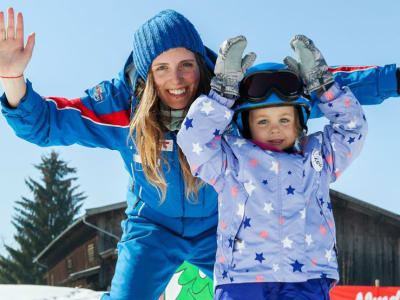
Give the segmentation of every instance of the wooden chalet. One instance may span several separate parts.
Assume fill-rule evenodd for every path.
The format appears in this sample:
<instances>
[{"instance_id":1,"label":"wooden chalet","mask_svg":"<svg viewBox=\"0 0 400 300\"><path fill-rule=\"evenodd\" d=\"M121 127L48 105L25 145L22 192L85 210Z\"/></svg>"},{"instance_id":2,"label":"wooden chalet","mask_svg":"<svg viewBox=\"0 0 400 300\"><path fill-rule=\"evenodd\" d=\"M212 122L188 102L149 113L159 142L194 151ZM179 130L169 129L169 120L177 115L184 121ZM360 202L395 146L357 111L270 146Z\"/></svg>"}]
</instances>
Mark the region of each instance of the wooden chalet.
<instances>
[{"instance_id":1,"label":"wooden chalet","mask_svg":"<svg viewBox=\"0 0 400 300\"><path fill-rule=\"evenodd\" d=\"M79 286L96 290L107 290L111 282L117 257L117 244L122 233L121 228L121 221L126 218L125 212L126 206L126 202L122 202L111 205L86 210L86 214L79 218L50 243L33 261L39 263L48 269L45 275L48 285L75 287Z\"/></svg>"},{"instance_id":2,"label":"wooden chalet","mask_svg":"<svg viewBox=\"0 0 400 300\"><path fill-rule=\"evenodd\" d=\"M337 244L340 273L340 285L374 285L377 278L382 286L400 286L400 216L375 206L336 191L332 190L330 192L337 230ZM121 234L121 221L126 217L124 211L126 207L126 202L87 210L84 216L78 219L46 247L33 261L48 267L45 277L49 285L90 288L96 290L107 290L111 282L117 257L117 243Z\"/></svg>"},{"instance_id":3,"label":"wooden chalet","mask_svg":"<svg viewBox=\"0 0 400 300\"><path fill-rule=\"evenodd\" d=\"M375 285L375 280L378 279L381 286L400 286L400 215L395 214L365 202L336 191L330 189L330 193L337 231L336 233L337 241L339 270L340 272L340 285Z\"/></svg>"}]
</instances>

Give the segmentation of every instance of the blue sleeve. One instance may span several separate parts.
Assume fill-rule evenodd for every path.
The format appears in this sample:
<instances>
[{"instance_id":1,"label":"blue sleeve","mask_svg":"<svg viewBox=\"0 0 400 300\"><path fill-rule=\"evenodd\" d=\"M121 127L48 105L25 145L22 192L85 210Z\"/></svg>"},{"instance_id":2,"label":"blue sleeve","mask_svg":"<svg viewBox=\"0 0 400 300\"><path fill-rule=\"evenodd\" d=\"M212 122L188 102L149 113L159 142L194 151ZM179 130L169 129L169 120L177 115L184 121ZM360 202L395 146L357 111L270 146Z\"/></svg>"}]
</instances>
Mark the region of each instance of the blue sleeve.
<instances>
[{"instance_id":1,"label":"blue sleeve","mask_svg":"<svg viewBox=\"0 0 400 300\"><path fill-rule=\"evenodd\" d=\"M2 112L9 124L18 136L25 140L41 146L67 145L78 144L89 147L100 147L114 150L126 145L127 131L129 127L131 92L125 80L115 79L111 81L105 81L86 91L83 97L70 100L58 97L42 97L32 89L32 84L27 80L27 93L21 100L17 108L10 108L5 95L0 98L2 106Z\"/></svg>"},{"instance_id":2,"label":"blue sleeve","mask_svg":"<svg viewBox=\"0 0 400 300\"><path fill-rule=\"evenodd\" d=\"M398 91L396 73L397 69L395 63L381 67L377 66L340 66L330 67L329 69L333 74L337 83L341 86L348 86L361 105L374 105L382 103L386 99L392 97L399 97ZM311 114L311 118L317 118L323 115L318 106L314 106Z\"/></svg>"}]
</instances>

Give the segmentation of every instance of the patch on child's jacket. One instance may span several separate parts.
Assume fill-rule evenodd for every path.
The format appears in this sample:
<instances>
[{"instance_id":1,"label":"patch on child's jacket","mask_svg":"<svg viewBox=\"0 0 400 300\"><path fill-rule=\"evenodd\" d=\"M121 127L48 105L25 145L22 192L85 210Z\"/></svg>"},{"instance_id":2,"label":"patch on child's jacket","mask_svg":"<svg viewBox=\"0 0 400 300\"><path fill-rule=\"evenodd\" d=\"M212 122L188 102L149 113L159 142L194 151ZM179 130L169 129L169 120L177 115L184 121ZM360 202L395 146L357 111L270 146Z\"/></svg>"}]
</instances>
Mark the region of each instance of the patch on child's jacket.
<instances>
[{"instance_id":1,"label":"patch on child's jacket","mask_svg":"<svg viewBox=\"0 0 400 300\"><path fill-rule=\"evenodd\" d=\"M173 151L173 140L162 140L160 141L161 145L161 151Z\"/></svg>"},{"instance_id":2,"label":"patch on child's jacket","mask_svg":"<svg viewBox=\"0 0 400 300\"><path fill-rule=\"evenodd\" d=\"M102 84L100 84L95 87L94 86L93 92L93 96L95 100L95 101L100 102L104 101L103 100L103 96L102 94L104 90L104 85Z\"/></svg>"},{"instance_id":3,"label":"patch on child's jacket","mask_svg":"<svg viewBox=\"0 0 400 300\"><path fill-rule=\"evenodd\" d=\"M322 156L320 151L316 149L315 148L312 152L311 157L311 163L313 168L318 172L319 172L322 170L323 166L323 161Z\"/></svg>"}]
</instances>

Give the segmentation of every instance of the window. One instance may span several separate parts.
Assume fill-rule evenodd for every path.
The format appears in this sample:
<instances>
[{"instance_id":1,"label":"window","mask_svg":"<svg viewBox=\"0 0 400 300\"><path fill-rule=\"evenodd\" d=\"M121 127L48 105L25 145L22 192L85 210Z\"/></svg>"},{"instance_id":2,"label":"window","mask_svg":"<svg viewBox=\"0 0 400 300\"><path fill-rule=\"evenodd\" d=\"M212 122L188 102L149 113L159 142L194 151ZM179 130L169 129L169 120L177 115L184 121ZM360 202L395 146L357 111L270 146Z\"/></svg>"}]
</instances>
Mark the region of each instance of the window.
<instances>
[{"instance_id":1,"label":"window","mask_svg":"<svg viewBox=\"0 0 400 300\"><path fill-rule=\"evenodd\" d=\"M88 243L87 249L88 261L89 263L93 263L95 259L95 250L94 243L90 243L89 245Z\"/></svg>"},{"instance_id":2,"label":"window","mask_svg":"<svg viewBox=\"0 0 400 300\"><path fill-rule=\"evenodd\" d=\"M73 268L73 265L72 258L67 258L66 261L67 273L71 273Z\"/></svg>"}]
</instances>

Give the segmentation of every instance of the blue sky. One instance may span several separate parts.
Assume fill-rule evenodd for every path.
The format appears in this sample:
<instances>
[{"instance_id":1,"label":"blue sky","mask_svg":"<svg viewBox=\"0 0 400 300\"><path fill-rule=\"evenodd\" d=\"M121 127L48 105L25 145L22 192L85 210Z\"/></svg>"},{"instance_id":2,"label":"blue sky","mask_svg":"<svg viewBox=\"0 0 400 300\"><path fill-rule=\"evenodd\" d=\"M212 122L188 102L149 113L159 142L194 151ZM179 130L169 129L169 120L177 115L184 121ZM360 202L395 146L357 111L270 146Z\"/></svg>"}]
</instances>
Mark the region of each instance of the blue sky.
<instances>
[{"instance_id":1,"label":"blue sky","mask_svg":"<svg viewBox=\"0 0 400 300\"><path fill-rule=\"evenodd\" d=\"M315 1L293 1L289 0L271 1L184 1L172 0L168 1L42 0L31 1L27 0L10 1L4 0L0 6L0 10L6 11L9 6L24 13L25 27L25 36L36 31L36 44L31 62L24 75L31 80L35 89L44 96L59 96L74 98L81 96L85 90L103 80L111 79L118 74L131 50L133 33L137 27L162 9L169 8L175 9L191 20L200 33L205 44L216 51L226 38L242 34L248 38L248 51L254 51L258 55L256 63L271 61L281 62L283 57L293 54L289 46L289 40L296 34L302 33L312 38L330 65L381 65L400 62L400 42L398 36L400 1ZM61 157L78 170L80 188L88 197L83 207L90 208L123 201L128 177L118 153L102 149L91 149L78 146L50 148L40 148L16 137L5 121L4 117L0 115L0 192L0 253L4 253L3 242L13 245L14 228L11 223L15 202L22 196L31 197L24 183L24 179L40 175L32 165L39 163L42 155L47 154L53 149L59 152ZM377 106L365 108L369 124L369 134L361 155L332 188L400 215L399 179L400 161L398 151L400 147L399 136L400 98L392 98ZM310 122L310 132L318 130L326 123L325 118Z\"/></svg>"}]
</instances>

